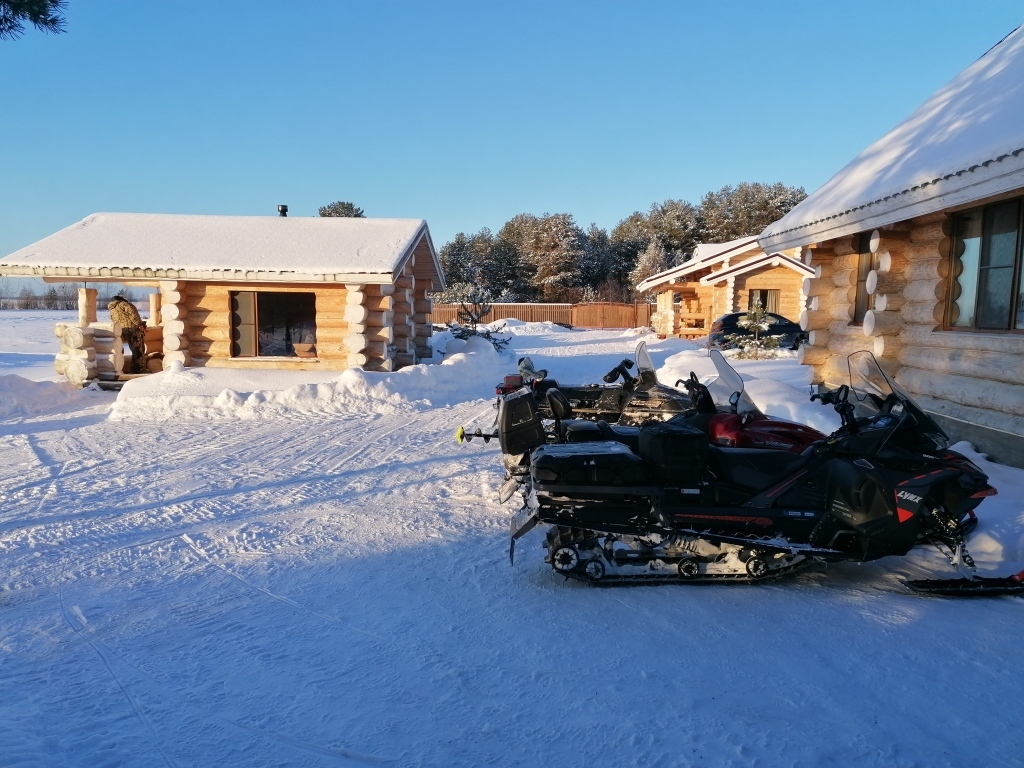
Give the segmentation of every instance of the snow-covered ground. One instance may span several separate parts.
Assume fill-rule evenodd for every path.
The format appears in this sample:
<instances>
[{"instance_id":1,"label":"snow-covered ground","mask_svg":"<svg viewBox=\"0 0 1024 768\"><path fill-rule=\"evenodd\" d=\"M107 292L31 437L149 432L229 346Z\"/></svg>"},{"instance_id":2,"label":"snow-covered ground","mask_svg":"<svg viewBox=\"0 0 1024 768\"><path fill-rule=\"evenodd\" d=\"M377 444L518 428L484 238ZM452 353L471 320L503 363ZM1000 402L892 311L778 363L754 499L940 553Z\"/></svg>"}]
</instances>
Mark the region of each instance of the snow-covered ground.
<instances>
[{"instance_id":1,"label":"snow-covered ground","mask_svg":"<svg viewBox=\"0 0 1024 768\"><path fill-rule=\"evenodd\" d=\"M522 540L514 568L507 563L509 510L493 500L502 478L496 444L455 444L458 424L490 425L492 384L524 354L564 383L595 381L646 337L663 380L712 373L706 354L689 343L614 331L571 331L540 325L512 325L512 347L505 361L477 344L450 350L445 364L388 374L355 374L309 380L178 370L134 382L120 394L72 391L61 385L0 375L0 403L21 402L0 415L0 766L309 766L383 764L402 766L905 766L1020 765L1022 744L1017 703L1024 678L1019 650L1024 601L1014 598L961 601L910 595L898 580L947 572L936 552L849 566L757 586L594 589L559 579L542 561L539 530ZM981 569L1005 575L1024 566L1024 473L974 456L1002 494L983 503L971 547ZM827 409L807 404L800 368L791 359L737 363L756 402L778 415L830 423ZM0 365L19 354L54 354L51 313L30 344L23 320L1 316Z\"/></svg>"}]
</instances>

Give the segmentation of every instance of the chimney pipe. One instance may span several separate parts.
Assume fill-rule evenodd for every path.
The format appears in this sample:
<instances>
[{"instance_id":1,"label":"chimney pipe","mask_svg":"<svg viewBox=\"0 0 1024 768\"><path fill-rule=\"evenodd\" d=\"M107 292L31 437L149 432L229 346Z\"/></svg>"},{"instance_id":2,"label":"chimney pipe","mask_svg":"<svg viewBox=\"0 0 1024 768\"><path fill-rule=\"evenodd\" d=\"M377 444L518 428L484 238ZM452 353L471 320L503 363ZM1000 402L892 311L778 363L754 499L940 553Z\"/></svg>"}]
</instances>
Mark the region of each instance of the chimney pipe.
<instances>
[{"instance_id":1,"label":"chimney pipe","mask_svg":"<svg viewBox=\"0 0 1024 768\"><path fill-rule=\"evenodd\" d=\"M287 217L288 211L288 206L280 203L277 207L280 217Z\"/></svg>"}]
</instances>

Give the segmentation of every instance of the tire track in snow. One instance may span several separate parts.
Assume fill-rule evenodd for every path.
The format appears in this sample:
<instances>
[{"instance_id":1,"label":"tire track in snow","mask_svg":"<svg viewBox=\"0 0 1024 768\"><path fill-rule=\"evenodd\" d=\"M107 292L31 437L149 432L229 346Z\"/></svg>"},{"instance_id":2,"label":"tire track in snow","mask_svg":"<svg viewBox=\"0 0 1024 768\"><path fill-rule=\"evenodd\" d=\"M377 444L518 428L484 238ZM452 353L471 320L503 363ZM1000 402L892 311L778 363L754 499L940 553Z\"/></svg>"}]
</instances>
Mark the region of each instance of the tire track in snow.
<instances>
[{"instance_id":1,"label":"tire track in snow","mask_svg":"<svg viewBox=\"0 0 1024 768\"><path fill-rule=\"evenodd\" d=\"M254 584L223 565L215 561L202 549L195 542L188 534L183 534L178 537L206 563L216 568L237 581L249 589L289 606L297 610L371 638L383 644L388 644L388 640L380 636L353 626L335 617L320 613L304 606L290 598Z\"/></svg>"},{"instance_id":2,"label":"tire track in snow","mask_svg":"<svg viewBox=\"0 0 1024 768\"><path fill-rule=\"evenodd\" d=\"M64 574L62 570L59 594L60 610L65 621L75 634L87 643L100 658L111 677L131 706L139 720L150 734L166 765L172 768L176 768L177 764L165 752L155 728L140 704L115 672L109 660L96 642L86 634L84 620L81 624L72 619L64 598Z\"/></svg>"},{"instance_id":3,"label":"tire track in snow","mask_svg":"<svg viewBox=\"0 0 1024 768\"><path fill-rule=\"evenodd\" d=\"M137 717L156 739L158 748L168 766L177 766L176 762L166 754L159 744L159 738L151 721L146 715L138 696L113 668L112 659L127 667L152 684L163 687L151 674L129 661L103 641L88 635L83 620L75 621L71 615L74 611L66 607L62 580L59 592L61 613L69 627L97 653L109 674L131 705ZM311 753L372 765L384 765L392 763L393 759L361 753L345 747L325 747L294 736L282 731L251 726L223 716L214 711L203 709L188 701L179 700L178 704L208 720L219 722L262 737L272 739L286 745L304 750ZM303 608L286 599L275 595L277 599L321 618L332 619ZM225 571L229 575L256 591L264 591ZM205 558L201 550L189 543L190 548ZM188 544L187 535L183 534L176 538L183 540Z\"/></svg>"}]
</instances>

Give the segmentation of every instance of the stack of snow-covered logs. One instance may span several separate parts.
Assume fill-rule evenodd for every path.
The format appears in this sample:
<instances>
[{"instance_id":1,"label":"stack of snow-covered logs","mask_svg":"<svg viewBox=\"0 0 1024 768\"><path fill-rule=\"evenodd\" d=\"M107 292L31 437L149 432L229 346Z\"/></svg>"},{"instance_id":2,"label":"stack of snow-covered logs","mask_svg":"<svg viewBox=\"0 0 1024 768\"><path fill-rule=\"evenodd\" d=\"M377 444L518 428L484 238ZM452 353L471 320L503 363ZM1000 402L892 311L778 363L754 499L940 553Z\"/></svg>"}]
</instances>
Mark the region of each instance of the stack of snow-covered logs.
<instances>
[{"instance_id":1,"label":"stack of snow-covered logs","mask_svg":"<svg viewBox=\"0 0 1024 768\"><path fill-rule=\"evenodd\" d=\"M808 307L801 315L801 327L809 332L809 341L798 353L799 361L808 366L809 383L842 382L849 378L845 357L858 350L871 351L885 371L891 375L906 362L901 354L908 337L915 338L914 326L927 334L944 322L946 283L942 272L948 270L948 257L952 242L950 224L946 218L930 221L916 221L912 226L872 231L868 245L873 264L863 287L869 298L869 307L861 325L851 325L857 294L857 272L860 254L855 251L853 236L837 239L824 246L804 249L804 262L815 269L815 278L804 279L804 291L808 297Z\"/></svg>"},{"instance_id":2,"label":"stack of snow-covered logs","mask_svg":"<svg viewBox=\"0 0 1024 768\"><path fill-rule=\"evenodd\" d=\"M83 386L92 379L116 381L123 370L124 360L121 328L117 323L105 322L93 322L86 326L60 323L55 326L55 333L61 340L61 352L56 356L54 364L55 370L75 386Z\"/></svg>"},{"instance_id":3,"label":"stack of snow-covered logs","mask_svg":"<svg viewBox=\"0 0 1024 768\"><path fill-rule=\"evenodd\" d=\"M185 299L186 293L184 281L160 281L158 298L159 316L155 308L151 313L152 318L160 317L162 329L163 366L176 362L186 366L191 363L188 312Z\"/></svg>"},{"instance_id":4,"label":"stack of snow-covered logs","mask_svg":"<svg viewBox=\"0 0 1024 768\"><path fill-rule=\"evenodd\" d=\"M431 281L416 278L413 273L414 262L410 261L393 284L347 284L345 319L348 324L349 333L344 340L350 366L360 366L367 370L388 371L416 363L417 359L430 357L432 353L429 341L432 331L428 317L432 309L432 301L425 296L432 286Z\"/></svg>"}]
</instances>

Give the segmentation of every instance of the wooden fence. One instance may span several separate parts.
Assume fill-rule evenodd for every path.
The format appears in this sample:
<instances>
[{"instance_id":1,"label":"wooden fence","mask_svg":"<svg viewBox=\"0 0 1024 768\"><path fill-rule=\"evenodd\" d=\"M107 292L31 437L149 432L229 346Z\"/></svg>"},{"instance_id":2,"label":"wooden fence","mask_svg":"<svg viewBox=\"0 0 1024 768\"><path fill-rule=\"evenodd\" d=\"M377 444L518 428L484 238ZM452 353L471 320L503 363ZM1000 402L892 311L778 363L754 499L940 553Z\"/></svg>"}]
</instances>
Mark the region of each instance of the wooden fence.
<instances>
[{"instance_id":1,"label":"wooden fence","mask_svg":"<svg viewBox=\"0 0 1024 768\"><path fill-rule=\"evenodd\" d=\"M585 328L629 328L649 326L651 314L655 311L655 306L648 303L637 303L633 304L606 302L577 304L505 303L491 304L491 312L482 320L487 323L503 319L515 319L527 322L551 322ZM434 303L429 322L441 324L457 320L460 305Z\"/></svg>"}]
</instances>

